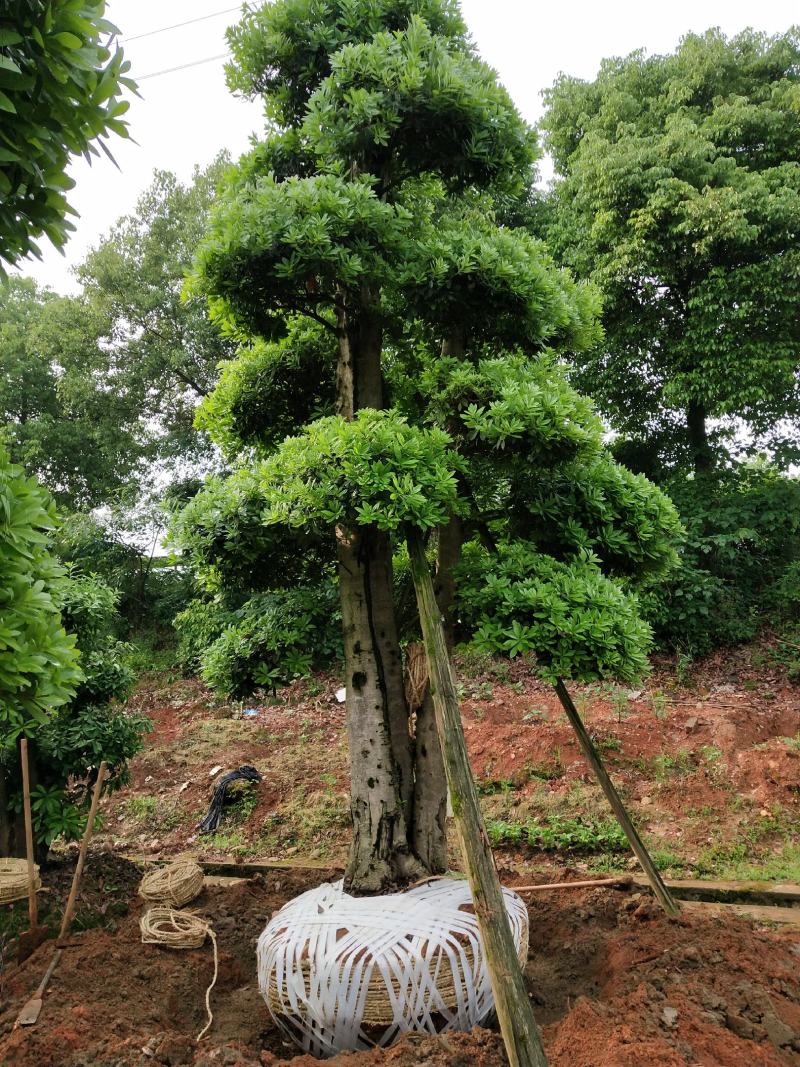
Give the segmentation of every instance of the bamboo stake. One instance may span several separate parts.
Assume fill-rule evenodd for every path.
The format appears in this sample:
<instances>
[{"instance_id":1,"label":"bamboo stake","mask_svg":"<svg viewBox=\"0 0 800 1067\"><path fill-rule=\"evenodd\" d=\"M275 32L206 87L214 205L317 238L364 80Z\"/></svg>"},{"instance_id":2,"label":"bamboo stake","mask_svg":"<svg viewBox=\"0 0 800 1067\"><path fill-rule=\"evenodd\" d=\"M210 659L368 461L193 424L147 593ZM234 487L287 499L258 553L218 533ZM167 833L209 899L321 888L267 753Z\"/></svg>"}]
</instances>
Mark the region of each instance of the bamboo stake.
<instances>
[{"instance_id":1,"label":"bamboo stake","mask_svg":"<svg viewBox=\"0 0 800 1067\"><path fill-rule=\"evenodd\" d=\"M33 934L38 929L38 906L36 893L33 838L31 806L30 775L29 771L28 738L21 738L21 762L23 785L23 799L29 891L29 929Z\"/></svg>"},{"instance_id":2,"label":"bamboo stake","mask_svg":"<svg viewBox=\"0 0 800 1067\"><path fill-rule=\"evenodd\" d=\"M482 819L462 728L456 684L422 539L415 529L407 532L407 541L429 671L431 692L457 830L481 935L503 1039L511 1067L547 1067L547 1061L517 957L491 850Z\"/></svg>"},{"instance_id":3,"label":"bamboo stake","mask_svg":"<svg viewBox=\"0 0 800 1067\"><path fill-rule=\"evenodd\" d=\"M556 685L556 692L575 732L584 756L592 769L612 809L641 865L655 895L668 915L675 916L680 913L680 907L662 879L636 829L588 734L563 680L559 678Z\"/></svg>"},{"instance_id":4,"label":"bamboo stake","mask_svg":"<svg viewBox=\"0 0 800 1067\"><path fill-rule=\"evenodd\" d=\"M92 836L95 818L99 803L101 790L106 774L106 761L101 761L93 793L87 822L81 843L75 871L57 942L60 946L65 939L70 927L89 842Z\"/></svg>"}]
</instances>

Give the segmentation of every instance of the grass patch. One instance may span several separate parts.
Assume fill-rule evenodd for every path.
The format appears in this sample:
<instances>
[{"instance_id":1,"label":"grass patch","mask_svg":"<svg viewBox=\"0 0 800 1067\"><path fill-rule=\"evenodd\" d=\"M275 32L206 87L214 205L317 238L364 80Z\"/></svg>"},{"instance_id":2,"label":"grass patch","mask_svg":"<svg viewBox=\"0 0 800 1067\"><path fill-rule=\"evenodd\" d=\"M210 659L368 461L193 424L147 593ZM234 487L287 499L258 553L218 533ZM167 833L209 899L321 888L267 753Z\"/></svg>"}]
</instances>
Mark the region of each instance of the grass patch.
<instances>
[{"instance_id":1,"label":"grass patch","mask_svg":"<svg viewBox=\"0 0 800 1067\"><path fill-rule=\"evenodd\" d=\"M326 788L308 793L304 787L298 787L291 796L266 817L262 826L258 842L260 850L271 853L289 849L317 856L325 854L334 841L338 842L343 831L350 826L351 818L349 793L335 790L332 785L326 783Z\"/></svg>"},{"instance_id":2,"label":"grass patch","mask_svg":"<svg viewBox=\"0 0 800 1067\"><path fill-rule=\"evenodd\" d=\"M650 764L652 774L656 781L663 783L673 777L691 774L696 770L691 753L687 750L680 750L674 755L663 753L653 758Z\"/></svg>"},{"instance_id":3,"label":"grass patch","mask_svg":"<svg viewBox=\"0 0 800 1067\"><path fill-rule=\"evenodd\" d=\"M526 844L531 847L546 851L584 851L617 852L628 848L624 833L615 819L578 819L555 815L551 815L524 823L492 820L485 825L492 846Z\"/></svg>"},{"instance_id":4,"label":"grass patch","mask_svg":"<svg viewBox=\"0 0 800 1067\"><path fill-rule=\"evenodd\" d=\"M123 810L124 815L137 823L145 826L149 829L163 833L174 829L182 823L184 816L175 803L165 802L154 796L146 795L133 795L124 801Z\"/></svg>"}]
</instances>

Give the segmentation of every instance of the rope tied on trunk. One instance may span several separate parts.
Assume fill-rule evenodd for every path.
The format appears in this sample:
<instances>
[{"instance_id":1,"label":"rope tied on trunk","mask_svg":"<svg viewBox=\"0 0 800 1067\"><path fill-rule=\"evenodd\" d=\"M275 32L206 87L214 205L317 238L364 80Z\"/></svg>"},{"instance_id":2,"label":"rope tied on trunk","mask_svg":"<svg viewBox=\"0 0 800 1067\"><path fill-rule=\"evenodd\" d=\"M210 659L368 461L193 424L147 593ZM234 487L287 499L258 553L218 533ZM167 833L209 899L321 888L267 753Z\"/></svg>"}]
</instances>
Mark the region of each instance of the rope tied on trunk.
<instances>
[{"instance_id":1,"label":"rope tied on trunk","mask_svg":"<svg viewBox=\"0 0 800 1067\"><path fill-rule=\"evenodd\" d=\"M217 939L210 922L190 911L176 910L166 905L156 905L148 910L141 918L140 925L142 943L153 944L172 949L190 949L201 948L207 937L212 941L214 966L213 976L205 994L205 1003L208 1020L205 1026L197 1036L196 1041L200 1041L212 1026L213 1016L210 1004L210 994L216 983L218 974L218 958Z\"/></svg>"},{"instance_id":2,"label":"rope tied on trunk","mask_svg":"<svg viewBox=\"0 0 800 1067\"><path fill-rule=\"evenodd\" d=\"M0 905L13 902L28 897L28 874L27 863L26 859L4 858L0 860ZM39 867L35 864L35 887L37 891L41 888L41 880L39 876Z\"/></svg>"},{"instance_id":3,"label":"rope tied on trunk","mask_svg":"<svg viewBox=\"0 0 800 1067\"><path fill-rule=\"evenodd\" d=\"M415 712L422 706L429 680L427 659L424 646L420 643L412 643L407 645L405 653L405 677L404 684L406 700L408 705L409 713Z\"/></svg>"},{"instance_id":4,"label":"rope tied on trunk","mask_svg":"<svg viewBox=\"0 0 800 1067\"><path fill-rule=\"evenodd\" d=\"M139 887L139 894L145 901L153 903L162 903L180 907L196 898L202 889L204 877L202 869L191 856L179 856L166 866L154 869L144 876Z\"/></svg>"}]
</instances>

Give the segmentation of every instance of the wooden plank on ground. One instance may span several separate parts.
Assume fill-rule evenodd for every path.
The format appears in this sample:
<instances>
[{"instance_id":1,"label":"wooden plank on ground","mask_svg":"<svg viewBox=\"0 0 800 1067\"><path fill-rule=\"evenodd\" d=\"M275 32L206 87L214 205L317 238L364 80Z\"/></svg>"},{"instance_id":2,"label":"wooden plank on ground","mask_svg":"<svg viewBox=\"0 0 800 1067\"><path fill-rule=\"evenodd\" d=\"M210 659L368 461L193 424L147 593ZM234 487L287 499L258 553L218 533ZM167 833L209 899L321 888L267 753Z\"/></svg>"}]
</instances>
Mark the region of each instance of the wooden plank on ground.
<instances>
[{"instance_id":1,"label":"wooden plank on ground","mask_svg":"<svg viewBox=\"0 0 800 1067\"><path fill-rule=\"evenodd\" d=\"M728 918L733 915L759 922L766 922L792 926L800 928L800 909L783 906L765 906L692 901L688 901L683 904L683 911L705 917L713 917Z\"/></svg>"},{"instance_id":2,"label":"wooden plank on ground","mask_svg":"<svg viewBox=\"0 0 800 1067\"><path fill-rule=\"evenodd\" d=\"M774 883L754 881L712 880L691 879L681 880L666 879L666 883L676 896L682 899L697 899L731 903L774 904L800 905L800 885L788 883ZM639 888L648 888L647 878L635 872L632 877L633 883Z\"/></svg>"}]
</instances>

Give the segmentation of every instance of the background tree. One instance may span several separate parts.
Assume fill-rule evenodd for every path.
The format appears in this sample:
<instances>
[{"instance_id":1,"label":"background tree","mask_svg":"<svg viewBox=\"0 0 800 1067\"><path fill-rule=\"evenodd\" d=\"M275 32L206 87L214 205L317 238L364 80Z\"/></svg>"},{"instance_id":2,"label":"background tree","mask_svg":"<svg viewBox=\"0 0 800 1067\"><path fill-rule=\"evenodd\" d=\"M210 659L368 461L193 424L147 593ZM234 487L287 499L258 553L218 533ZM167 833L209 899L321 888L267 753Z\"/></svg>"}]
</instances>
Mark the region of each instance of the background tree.
<instances>
[{"instance_id":1,"label":"background tree","mask_svg":"<svg viewBox=\"0 0 800 1067\"><path fill-rule=\"evenodd\" d=\"M114 499L131 503L136 497L136 480L151 452L150 431L142 420L134 397L110 387L113 380L112 355L105 341L110 329L109 320L84 298L58 297L27 279L10 278L0 294L0 417L3 435L13 459L35 475L51 490L60 506L74 510L88 510Z\"/></svg>"},{"instance_id":2,"label":"background tree","mask_svg":"<svg viewBox=\"0 0 800 1067\"><path fill-rule=\"evenodd\" d=\"M0 263L12 264L29 254L39 255L36 239L44 233L57 248L63 246L74 226L66 217L73 212L63 194L75 184L65 173L70 157L81 153L88 159L97 154L97 145L108 154L104 140L112 132L127 138L127 125L122 116L130 105L120 97L123 86L135 91L135 84L124 76L129 68L120 48L111 49L110 44L118 30L104 18L105 0L21 0L0 12Z\"/></svg>"},{"instance_id":3,"label":"background tree","mask_svg":"<svg viewBox=\"0 0 800 1067\"><path fill-rule=\"evenodd\" d=\"M23 849L17 743L23 734L31 739L38 843L60 832L72 836L81 828L78 810L67 803L66 789L81 805L81 777L91 777L108 751L120 777L128 754L135 750L143 724L106 709L109 697L124 694L131 679L111 638L99 635L115 604L115 594L91 581L71 585L47 545L57 525L52 498L0 449L0 742L0 854ZM113 55L100 39L118 32L102 18L105 6L100 0L76 3L71 0L25 0L0 14L0 256L8 264L31 252L39 254L34 239L44 232L59 248L74 227L65 218L71 210L62 193L74 184L64 173L71 154L96 155L95 143L112 131L126 137L128 129L120 117L129 105L119 99L120 86L136 87L123 76L127 67L119 50ZM75 305L39 297L34 287L22 282L11 291L12 310L4 319L5 375L3 387L17 429L28 420L18 377L26 359L36 391L36 417L44 423L48 405L63 402L52 379L64 377L64 391L80 392L81 382L68 382L67 367L33 364L25 343L33 316L64 313L53 328L83 333L86 324L72 314ZM79 670L75 638L66 634L58 611L60 604L71 609L76 630L83 618L84 668ZM22 433L16 445L32 444L36 437Z\"/></svg>"},{"instance_id":4,"label":"background tree","mask_svg":"<svg viewBox=\"0 0 800 1067\"><path fill-rule=\"evenodd\" d=\"M208 463L207 439L191 430L195 409L214 383L219 362L232 354L233 347L210 322L203 299L181 299L184 278L205 227L217 183L229 162L223 153L205 169L195 168L191 182L182 184L172 172L156 171L151 186L142 194L132 215L121 218L79 267L78 274L91 312L108 321L109 357L108 379L113 381L115 395L124 397L131 411L136 411L141 424L151 429L151 457L180 470L182 477L191 458Z\"/></svg>"},{"instance_id":5,"label":"background tree","mask_svg":"<svg viewBox=\"0 0 800 1067\"><path fill-rule=\"evenodd\" d=\"M798 226L800 222L800 118L800 34L794 29L774 37L748 30L728 40L718 29L684 38L675 54L649 57L642 52L606 61L592 83L563 75L545 94L547 109L542 123L557 172L547 233L560 260L599 286L605 298L605 342L579 358L578 385L597 399L613 426L633 442L624 454L645 470L685 459L699 471L712 465L714 434L709 435L709 420L736 419L765 437L800 411L800 330Z\"/></svg>"},{"instance_id":6,"label":"background tree","mask_svg":"<svg viewBox=\"0 0 800 1067\"><path fill-rule=\"evenodd\" d=\"M263 94L274 133L229 175L198 257L193 292L207 291L215 317L243 340L262 339L223 375L219 402L210 399L201 418L222 444L247 440L268 457L253 482L238 474L226 489L249 492L245 509L213 503L225 490L218 484L202 495L182 538L207 553L205 567L220 574L229 531L261 508L270 527L327 541L336 548L346 667L354 837L346 878L353 890L376 891L442 863L443 818L433 827L439 804L427 787L435 784L442 799L441 756L425 743L410 743L394 599L392 545L408 521L425 530L456 531L463 514L480 513L467 535L492 541L494 508L501 512L511 471L490 464L502 451L526 467L599 455L600 425L550 362L536 375L535 357L547 346L579 346L595 338L593 295L554 268L538 241L499 226L491 197L521 198L531 185L534 139L491 72L474 55L455 3L320 4L311 0L286 0L250 13L232 34L234 87ZM590 644L593 619L599 644L611 621L599 587L614 601L619 649L601 664L588 651L585 673L632 670L648 630L635 619L634 603L602 578L595 555L581 545L583 567L596 567L597 581L574 594L593 606L575 633ZM333 392L337 415L316 420L303 434L278 445L269 387L294 367L299 368L293 417L313 418ZM469 504L467 460L450 447L454 433L423 424L438 400L456 422L453 431L482 444L483 499ZM675 516L657 492L645 483L621 493L621 508L642 493L654 499L654 539L667 537ZM552 660L532 618L517 651L536 648L545 664ZM330 356L295 328L298 315L316 322ZM480 361L492 348L522 350L495 368ZM267 386L252 403L244 395L257 365ZM412 389L413 375L430 364L429 394ZM417 425L388 406L406 401ZM313 365L324 374L310 383L302 370Z\"/></svg>"}]
</instances>

